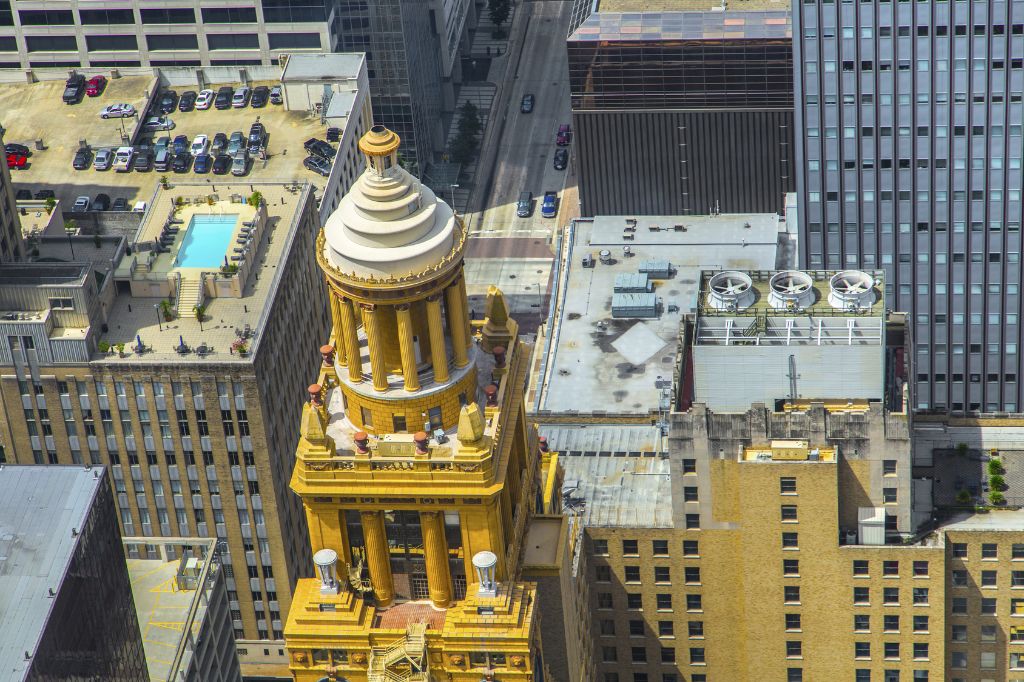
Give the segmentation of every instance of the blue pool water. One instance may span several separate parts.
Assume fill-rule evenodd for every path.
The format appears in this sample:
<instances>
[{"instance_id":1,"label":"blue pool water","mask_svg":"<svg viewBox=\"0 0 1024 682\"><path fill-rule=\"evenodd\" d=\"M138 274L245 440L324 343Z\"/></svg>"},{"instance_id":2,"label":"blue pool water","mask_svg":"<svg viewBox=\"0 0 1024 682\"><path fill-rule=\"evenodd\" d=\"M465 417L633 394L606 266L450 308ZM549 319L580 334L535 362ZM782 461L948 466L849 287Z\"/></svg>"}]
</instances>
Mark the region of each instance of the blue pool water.
<instances>
[{"instance_id":1,"label":"blue pool water","mask_svg":"<svg viewBox=\"0 0 1024 682\"><path fill-rule=\"evenodd\" d=\"M184 239L176 257L175 266L185 268L219 268L225 261L225 256L229 253L239 214L228 215L194 215L189 224Z\"/></svg>"}]
</instances>

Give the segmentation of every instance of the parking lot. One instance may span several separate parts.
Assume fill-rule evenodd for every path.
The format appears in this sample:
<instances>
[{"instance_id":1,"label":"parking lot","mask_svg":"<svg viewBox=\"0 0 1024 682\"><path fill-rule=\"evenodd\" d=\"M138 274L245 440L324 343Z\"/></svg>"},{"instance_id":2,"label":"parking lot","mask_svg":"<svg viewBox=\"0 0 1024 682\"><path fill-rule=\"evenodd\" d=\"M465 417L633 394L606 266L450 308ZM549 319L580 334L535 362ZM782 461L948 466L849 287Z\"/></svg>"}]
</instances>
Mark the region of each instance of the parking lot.
<instances>
[{"instance_id":1,"label":"parking lot","mask_svg":"<svg viewBox=\"0 0 1024 682\"><path fill-rule=\"evenodd\" d=\"M85 98L76 106L61 103L64 81L0 86L0 123L5 127L4 141L24 144L34 149L26 169L11 172L15 189L27 189L34 193L41 189L53 189L67 211L78 196L106 193L113 199L123 196L131 207L136 201L149 201L162 176L166 176L172 186L176 178L192 183L205 179L211 183L245 180L312 181L322 186L324 178L303 167L303 142L311 137L324 138L326 127L305 112L289 112L279 105L269 104L265 107L181 112L176 110L168 115L176 125L172 131L142 134L136 143L152 141L153 137L185 135L191 140L198 134L207 134L211 140L217 132L229 135L236 130L247 136L251 124L258 118L267 128L267 160L252 160L248 175L242 178L204 174L149 171L119 173L112 170L73 170L72 161L80 140L85 140L94 152L100 148L117 146L122 124L118 119L101 120L98 113L105 105L121 102L131 103L141 110L145 103L145 92L152 79L142 77L127 77L111 81L101 97ZM45 150L34 150L35 139L43 139ZM258 82L250 85L276 85L272 82ZM188 88L177 87L178 96ZM208 86L216 90L219 84Z\"/></svg>"}]
</instances>

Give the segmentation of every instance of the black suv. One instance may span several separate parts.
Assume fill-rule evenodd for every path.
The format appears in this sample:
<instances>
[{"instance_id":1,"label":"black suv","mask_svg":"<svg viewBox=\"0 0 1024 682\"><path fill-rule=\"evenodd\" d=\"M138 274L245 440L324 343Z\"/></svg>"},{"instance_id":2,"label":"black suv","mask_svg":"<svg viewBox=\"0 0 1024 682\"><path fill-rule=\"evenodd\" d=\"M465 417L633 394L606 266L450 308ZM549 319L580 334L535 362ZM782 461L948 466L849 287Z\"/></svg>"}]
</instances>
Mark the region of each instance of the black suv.
<instances>
[{"instance_id":1,"label":"black suv","mask_svg":"<svg viewBox=\"0 0 1024 682\"><path fill-rule=\"evenodd\" d=\"M182 93L181 97L178 103L178 110L182 112L188 112L194 109L196 100L199 95L194 91L189 90Z\"/></svg>"},{"instance_id":2,"label":"black suv","mask_svg":"<svg viewBox=\"0 0 1024 682\"><path fill-rule=\"evenodd\" d=\"M15 143L7 143L5 146L5 154L19 154L27 157L31 155L31 150L27 146Z\"/></svg>"},{"instance_id":3,"label":"black suv","mask_svg":"<svg viewBox=\"0 0 1024 682\"><path fill-rule=\"evenodd\" d=\"M567 167L568 159L568 150L564 148L560 148L555 151L553 159L553 165L555 170L563 170Z\"/></svg>"},{"instance_id":4,"label":"black suv","mask_svg":"<svg viewBox=\"0 0 1024 682\"><path fill-rule=\"evenodd\" d=\"M178 103L178 96L175 90L166 90L161 96L159 100L158 109L161 114L166 114L174 111Z\"/></svg>"},{"instance_id":5,"label":"black suv","mask_svg":"<svg viewBox=\"0 0 1024 682\"><path fill-rule=\"evenodd\" d=\"M62 101L66 104L75 104L81 101L85 91L86 81L84 75L78 74L74 74L67 79L65 85L65 89L62 96Z\"/></svg>"},{"instance_id":6,"label":"black suv","mask_svg":"<svg viewBox=\"0 0 1024 682\"><path fill-rule=\"evenodd\" d=\"M266 130L263 124L259 122L256 122L251 125L248 135L247 142L248 151L250 155L256 155L263 147L266 141Z\"/></svg>"},{"instance_id":7,"label":"black suv","mask_svg":"<svg viewBox=\"0 0 1024 682\"><path fill-rule=\"evenodd\" d=\"M268 103L269 97L269 88L266 86L258 86L253 89L250 102L250 106L254 108L262 108Z\"/></svg>"},{"instance_id":8,"label":"black suv","mask_svg":"<svg viewBox=\"0 0 1024 682\"><path fill-rule=\"evenodd\" d=\"M172 164L172 171L176 173L184 173L188 171L191 165L192 159L191 155L187 152L175 155Z\"/></svg>"},{"instance_id":9,"label":"black suv","mask_svg":"<svg viewBox=\"0 0 1024 682\"><path fill-rule=\"evenodd\" d=\"M315 138L311 138L304 143L304 149L310 154L318 156L327 160L331 160L336 155L336 151L329 143Z\"/></svg>"},{"instance_id":10,"label":"black suv","mask_svg":"<svg viewBox=\"0 0 1024 682\"><path fill-rule=\"evenodd\" d=\"M217 110L230 109L234 92L233 88L229 86L222 86L217 92L214 105Z\"/></svg>"},{"instance_id":11,"label":"black suv","mask_svg":"<svg viewBox=\"0 0 1024 682\"><path fill-rule=\"evenodd\" d=\"M88 149L79 149L75 154L73 160L73 168L76 170L86 170L90 168L92 160L92 155Z\"/></svg>"}]
</instances>

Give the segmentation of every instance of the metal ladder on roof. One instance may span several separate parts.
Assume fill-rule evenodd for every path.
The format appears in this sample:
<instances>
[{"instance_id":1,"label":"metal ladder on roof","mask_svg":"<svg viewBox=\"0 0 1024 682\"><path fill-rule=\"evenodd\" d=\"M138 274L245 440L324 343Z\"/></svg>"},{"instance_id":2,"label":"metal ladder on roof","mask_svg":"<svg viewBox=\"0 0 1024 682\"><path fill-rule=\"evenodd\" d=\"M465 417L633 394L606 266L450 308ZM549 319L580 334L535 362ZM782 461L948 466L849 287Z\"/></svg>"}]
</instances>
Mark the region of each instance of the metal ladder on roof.
<instances>
[{"instance_id":1,"label":"metal ladder on roof","mask_svg":"<svg viewBox=\"0 0 1024 682\"><path fill-rule=\"evenodd\" d=\"M424 623L408 624L406 635L384 647L374 647L371 651L367 675L368 682L431 682L427 664L425 631L428 626Z\"/></svg>"}]
</instances>

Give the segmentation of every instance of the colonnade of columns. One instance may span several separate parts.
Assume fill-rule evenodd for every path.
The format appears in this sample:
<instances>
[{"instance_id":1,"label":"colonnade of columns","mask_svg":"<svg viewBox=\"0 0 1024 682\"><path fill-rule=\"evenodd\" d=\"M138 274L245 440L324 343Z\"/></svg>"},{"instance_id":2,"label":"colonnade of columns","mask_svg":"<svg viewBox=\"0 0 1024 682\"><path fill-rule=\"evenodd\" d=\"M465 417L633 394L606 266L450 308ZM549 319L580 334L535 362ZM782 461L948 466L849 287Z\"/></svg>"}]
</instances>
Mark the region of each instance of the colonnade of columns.
<instances>
[{"instance_id":1,"label":"colonnade of columns","mask_svg":"<svg viewBox=\"0 0 1024 682\"><path fill-rule=\"evenodd\" d=\"M332 334L339 364L347 368L349 380L355 382L363 381L363 362L359 348L358 321L361 320L367 336L371 379L374 390L381 391L387 390L389 371L386 358L388 345L395 343L384 330L397 327L398 346L405 391L415 392L421 387L417 372L414 306L409 304L389 305L358 303L331 293L331 307L334 326ZM464 276L460 277L441 292L425 298L426 324L429 336L430 359L436 383L448 382L450 370L445 339L450 339L456 369L464 367L469 363L469 349L473 343ZM442 303L445 307L442 319Z\"/></svg>"},{"instance_id":2,"label":"colonnade of columns","mask_svg":"<svg viewBox=\"0 0 1024 682\"><path fill-rule=\"evenodd\" d=\"M449 564L449 557L445 530L444 513L439 511L423 511L419 513L424 547L424 555L429 594L432 604L438 608L446 608L451 605L454 596ZM370 579L379 608L386 608L394 602L395 594L390 558L390 550L382 511L362 511L361 518L367 564L370 574Z\"/></svg>"}]
</instances>

